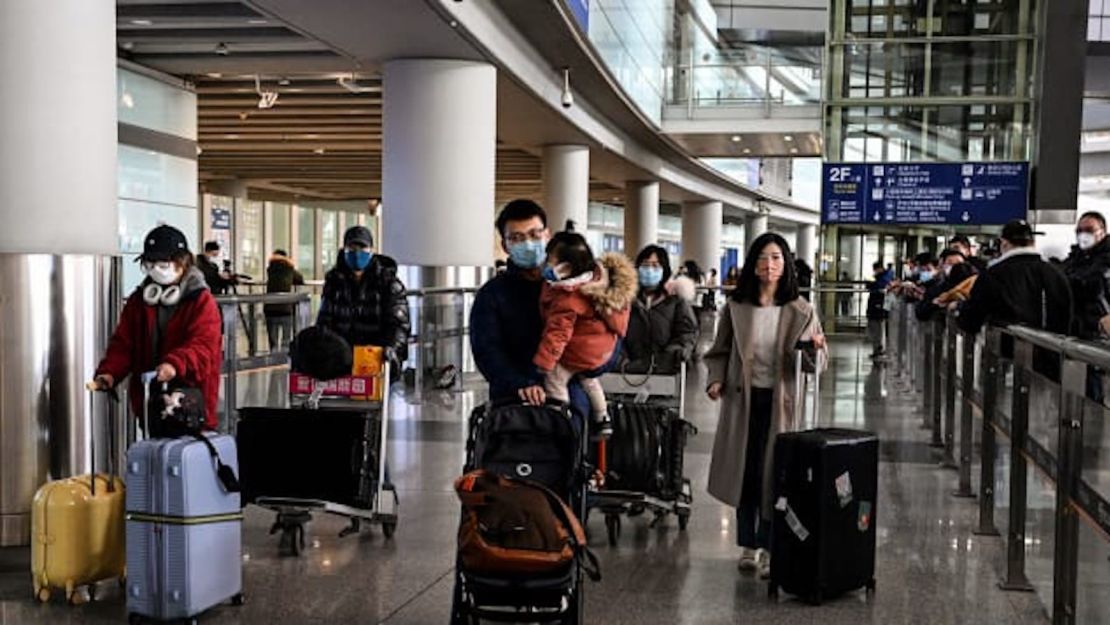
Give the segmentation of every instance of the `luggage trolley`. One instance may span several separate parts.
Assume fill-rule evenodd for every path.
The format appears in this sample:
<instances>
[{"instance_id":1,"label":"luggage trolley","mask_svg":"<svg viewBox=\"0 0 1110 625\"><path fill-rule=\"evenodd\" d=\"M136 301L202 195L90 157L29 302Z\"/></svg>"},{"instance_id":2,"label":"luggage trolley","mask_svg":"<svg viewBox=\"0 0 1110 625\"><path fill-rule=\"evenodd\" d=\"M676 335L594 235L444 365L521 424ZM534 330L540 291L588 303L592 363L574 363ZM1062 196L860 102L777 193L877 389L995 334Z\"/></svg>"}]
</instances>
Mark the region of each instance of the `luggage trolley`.
<instances>
[{"instance_id":1,"label":"luggage trolley","mask_svg":"<svg viewBox=\"0 0 1110 625\"><path fill-rule=\"evenodd\" d=\"M687 437L698 432L694 426L683 419L685 411L687 365L683 361L675 374L655 374L650 371L646 374L610 373L600 376L602 386L611 402L611 413L616 417L614 406L648 406L659 410L658 430L664 434L655 439L655 457L659 462L654 468L662 487L643 490L609 488L606 483L614 473L608 462L613 444L621 443L621 426L614 417L614 437L607 442L599 443L597 450L597 464L601 478L594 480L587 499L587 511L597 508L604 514L609 544L615 546L620 536L622 516L638 516L649 510L654 516L650 526L655 527L670 513L677 517L680 530L686 530L691 512L692 496L691 482L683 473L683 454Z\"/></svg>"},{"instance_id":2,"label":"luggage trolley","mask_svg":"<svg viewBox=\"0 0 1110 625\"><path fill-rule=\"evenodd\" d=\"M366 376L346 376L324 382L299 373L290 373L289 382L290 409L244 409L240 412L265 411L264 417L280 417L282 412L303 414L305 410L317 412L320 420L328 419L330 413L336 417L361 413L367 416L356 427L362 431L352 433L358 442L351 450L352 473L357 473L357 493L353 497L337 496L334 484L319 484L318 488L289 486L286 490L279 486L262 488L251 502L276 512L277 516L270 530L271 534L281 533L279 546L299 556L305 546L305 524L312 520L312 512L320 512L348 518L351 524L340 532L340 537L358 533L363 523L380 524L385 538L392 538L398 522L399 499L394 486L385 479L387 454L391 367L384 363L381 374ZM283 440L293 447L302 443L298 440ZM285 455L269 450L271 456Z\"/></svg>"}]
</instances>

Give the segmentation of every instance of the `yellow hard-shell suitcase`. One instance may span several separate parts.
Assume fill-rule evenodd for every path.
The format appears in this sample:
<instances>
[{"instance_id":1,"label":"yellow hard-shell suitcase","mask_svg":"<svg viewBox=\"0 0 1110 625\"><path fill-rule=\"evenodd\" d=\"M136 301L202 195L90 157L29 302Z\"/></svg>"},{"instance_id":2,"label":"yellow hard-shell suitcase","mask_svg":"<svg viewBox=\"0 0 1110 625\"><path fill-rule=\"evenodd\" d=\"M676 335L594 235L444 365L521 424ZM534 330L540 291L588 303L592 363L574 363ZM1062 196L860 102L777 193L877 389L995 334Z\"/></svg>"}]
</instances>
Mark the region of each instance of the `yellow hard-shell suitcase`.
<instances>
[{"instance_id":1,"label":"yellow hard-shell suitcase","mask_svg":"<svg viewBox=\"0 0 1110 625\"><path fill-rule=\"evenodd\" d=\"M114 464L109 462L111 474L84 475L47 482L35 493L32 509L32 547L31 570L35 597L44 603L49 600L52 588L65 589L67 602L77 603L81 597L74 590L104 580L118 577L122 585L125 577L125 484L114 472ZM96 466L94 456L92 466L95 472ZM90 585L89 596L94 594Z\"/></svg>"},{"instance_id":2,"label":"yellow hard-shell suitcase","mask_svg":"<svg viewBox=\"0 0 1110 625\"><path fill-rule=\"evenodd\" d=\"M42 486L35 495L32 514L32 571L35 596L42 602L50 600L51 588L65 588L67 602L76 603L75 591L78 587L111 578L123 579L125 575L125 526L124 485L120 477L97 474L95 478L95 487L89 475L53 481Z\"/></svg>"}]
</instances>

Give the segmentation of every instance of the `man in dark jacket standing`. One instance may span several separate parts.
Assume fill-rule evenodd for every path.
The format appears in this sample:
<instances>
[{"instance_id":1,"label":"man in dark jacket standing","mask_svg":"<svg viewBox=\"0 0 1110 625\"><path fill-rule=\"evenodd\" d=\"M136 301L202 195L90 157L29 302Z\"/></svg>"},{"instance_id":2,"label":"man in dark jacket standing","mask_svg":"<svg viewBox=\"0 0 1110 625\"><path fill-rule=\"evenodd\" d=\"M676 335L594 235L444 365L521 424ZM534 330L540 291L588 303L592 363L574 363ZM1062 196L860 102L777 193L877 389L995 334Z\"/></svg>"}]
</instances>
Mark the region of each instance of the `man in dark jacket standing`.
<instances>
[{"instance_id":1,"label":"man in dark jacket standing","mask_svg":"<svg viewBox=\"0 0 1110 625\"><path fill-rule=\"evenodd\" d=\"M1034 247L1034 232L1025 220L1014 220L1005 225L1001 237L1001 256L990 263L988 270L977 278L968 300L959 308L958 325L966 332L977 333L988 320L995 325L1019 324L1064 335L1069 331L1072 315L1071 291L1064 275L1044 260ZM1038 369L1050 377L1058 377L1058 366L1051 364L1052 359L1038 358ZM1004 352L1013 349L1004 345Z\"/></svg>"},{"instance_id":2,"label":"man in dark jacket standing","mask_svg":"<svg viewBox=\"0 0 1110 625\"><path fill-rule=\"evenodd\" d=\"M279 249L274 251L268 263L266 290L267 294L276 293L291 293L295 286L304 285L304 276L295 267L285 250ZM285 349L290 341L293 329L294 304L265 304L264 309L270 349Z\"/></svg>"},{"instance_id":3,"label":"man in dark jacket standing","mask_svg":"<svg viewBox=\"0 0 1110 625\"><path fill-rule=\"evenodd\" d=\"M886 307L886 290L894 278L884 267L881 261L876 261L873 265L873 279L868 285L868 295L866 315L868 336L873 347L871 358L876 359L882 358L885 354L885 325L888 314Z\"/></svg>"},{"instance_id":4,"label":"man in dark jacket standing","mask_svg":"<svg viewBox=\"0 0 1110 625\"><path fill-rule=\"evenodd\" d=\"M204 253L197 257L197 267L202 273L212 293L218 295L226 294L237 282L229 272L221 270L217 264L220 253L220 247L218 241L207 241L204 246Z\"/></svg>"},{"instance_id":5,"label":"man in dark jacket standing","mask_svg":"<svg viewBox=\"0 0 1110 625\"><path fill-rule=\"evenodd\" d=\"M397 264L392 258L372 252L373 239L369 230L362 226L353 226L345 233L343 241L344 247L339 253L336 264L326 275L317 321L317 325L329 328L345 338L352 345L374 345L383 347L389 360L397 367L406 359L410 325L405 286L397 277Z\"/></svg>"},{"instance_id":6,"label":"man in dark jacket standing","mask_svg":"<svg viewBox=\"0 0 1110 625\"><path fill-rule=\"evenodd\" d=\"M1080 218L1076 227L1076 244L1062 266L1071 288L1075 310L1070 334L1086 340L1098 340L1110 334L1110 251L1110 240L1106 236L1106 220L1099 212L1086 212ZM1100 403L1103 397L1101 372L1094 368L1088 368L1087 395Z\"/></svg>"}]
</instances>

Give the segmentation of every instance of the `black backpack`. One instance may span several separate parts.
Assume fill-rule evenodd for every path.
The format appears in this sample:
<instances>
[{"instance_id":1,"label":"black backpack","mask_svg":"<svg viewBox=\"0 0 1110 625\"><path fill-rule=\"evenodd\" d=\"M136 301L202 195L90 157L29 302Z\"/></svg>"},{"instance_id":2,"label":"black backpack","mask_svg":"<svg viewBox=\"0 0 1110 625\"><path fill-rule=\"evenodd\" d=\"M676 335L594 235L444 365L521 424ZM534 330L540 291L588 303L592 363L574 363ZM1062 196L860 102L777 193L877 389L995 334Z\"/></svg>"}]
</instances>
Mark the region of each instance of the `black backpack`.
<instances>
[{"instance_id":1,"label":"black backpack","mask_svg":"<svg viewBox=\"0 0 1110 625\"><path fill-rule=\"evenodd\" d=\"M478 406L471 415L468 443L468 470L484 469L494 474L539 482L564 497L574 488L582 468L582 450L578 432L575 428L571 410L567 405L554 403L543 406L532 406L516 401L509 403L496 403L491 406Z\"/></svg>"}]
</instances>

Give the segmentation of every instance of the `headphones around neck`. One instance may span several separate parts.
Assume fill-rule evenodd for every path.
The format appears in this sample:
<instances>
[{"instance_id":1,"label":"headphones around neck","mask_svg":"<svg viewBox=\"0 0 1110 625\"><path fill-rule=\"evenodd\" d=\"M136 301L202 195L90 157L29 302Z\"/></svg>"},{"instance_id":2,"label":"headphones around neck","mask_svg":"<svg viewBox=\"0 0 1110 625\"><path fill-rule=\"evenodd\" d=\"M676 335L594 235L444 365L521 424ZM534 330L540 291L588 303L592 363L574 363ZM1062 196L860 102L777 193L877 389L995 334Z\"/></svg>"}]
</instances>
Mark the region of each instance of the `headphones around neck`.
<instances>
[{"instance_id":1,"label":"headphones around neck","mask_svg":"<svg viewBox=\"0 0 1110 625\"><path fill-rule=\"evenodd\" d=\"M176 284L165 287L156 283L149 283L143 290L143 297L145 302L150 305L156 305L175 306L180 302L182 295L182 291L179 285Z\"/></svg>"}]
</instances>

